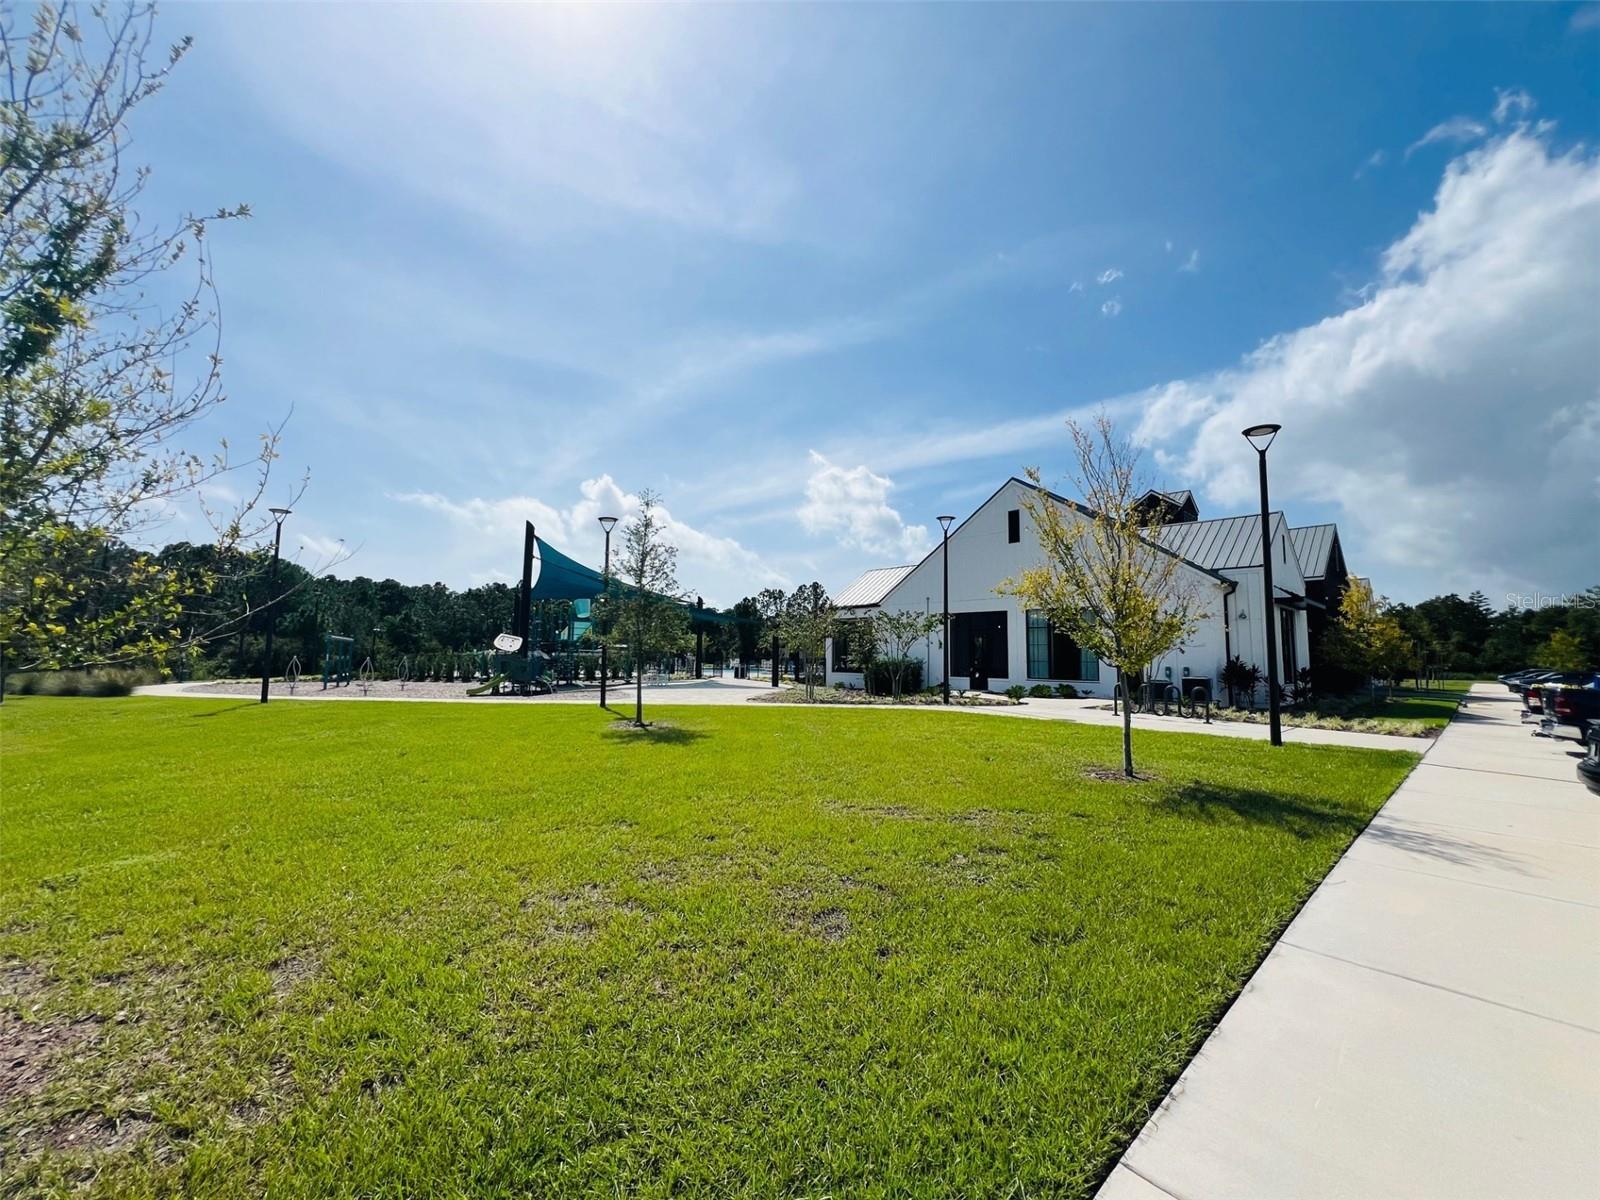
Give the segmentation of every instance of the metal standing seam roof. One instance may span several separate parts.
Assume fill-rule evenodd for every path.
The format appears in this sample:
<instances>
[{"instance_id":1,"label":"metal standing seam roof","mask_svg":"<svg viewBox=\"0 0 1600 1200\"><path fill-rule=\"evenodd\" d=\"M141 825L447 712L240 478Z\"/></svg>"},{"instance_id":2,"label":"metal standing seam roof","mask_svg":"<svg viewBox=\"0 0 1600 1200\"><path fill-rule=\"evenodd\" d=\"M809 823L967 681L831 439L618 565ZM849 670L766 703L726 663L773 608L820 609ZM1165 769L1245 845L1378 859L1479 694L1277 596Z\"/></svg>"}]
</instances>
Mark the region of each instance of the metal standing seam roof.
<instances>
[{"instance_id":1,"label":"metal standing seam roof","mask_svg":"<svg viewBox=\"0 0 1600 1200\"><path fill-rule=\"evenodd\" d=\"M1337 539L1337 526L1330 523L1289 529L1289 536L1305 577L1309 580L1326 578L1331 549Z\"/></svg>"},{"instance_id":2,"label":"metal standing seam roof","mask_svg":"<svg viewBox=\"0 0 1600 1200\"><path fill-rule=\"evenodd\" d=\"M1163 525L1155 535L1162 545L1196 565L1213 571L1261 566L1261 531L1259 514ZM1269 514L1275 527L1285 519L1280 511Z\"/></svg>"},{"instance_id":3,"label":"metal standing seam roof","mask_svg":"<svg viewBox=\"0 0 1600 1200\"><path fill-rule=\"evenodd\" d=\"M896 586L914 569L913 564L867 570L833 598L834 605L839 608L870 607L879 605L892 589Z\"/></svg>"}]
</instances>

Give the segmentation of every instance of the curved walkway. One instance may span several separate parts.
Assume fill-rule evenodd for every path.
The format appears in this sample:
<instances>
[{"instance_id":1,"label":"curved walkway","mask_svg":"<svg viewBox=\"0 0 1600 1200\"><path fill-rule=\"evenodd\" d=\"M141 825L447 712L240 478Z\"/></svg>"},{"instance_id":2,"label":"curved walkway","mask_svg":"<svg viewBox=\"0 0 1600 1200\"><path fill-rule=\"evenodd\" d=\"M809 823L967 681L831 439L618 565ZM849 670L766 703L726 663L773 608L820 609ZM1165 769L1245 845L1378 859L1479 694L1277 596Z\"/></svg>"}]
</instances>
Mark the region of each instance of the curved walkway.
<instances>
[{"instance_id":1,"label":"curved walkway","mask_svg":"<svg viewBox=\"0 0 1600 1200\"><path fill-rule=\"evenodd\" d=\"M588 686L535 697L498 696L466 697L460 685L413 684L403 693L392 683L374 685L371 694L363 694L358 685L323 691L318 680L300 683L292 696L281 682L273 685L272 698L283 700L459 703L486 704L598 704L598 689ZM1104 699L1031 699L1020 705L983 707L928 705L873 705L871 711L897 708L936 712L962 712L1017 719L1056 720L1120 728L1121 717L1111 712ZM681 679L668 684L647 686L644 693L646 705L742 705L770 692L769 683L724 677L701 680ZM1284 742L1292 744L1353 746L1423 753L1433 739L1284 726ZM1267 725L1220 720L1207 724L1195 719L1135 714L1134 729L1213 735L1265 741L1268 737ZM135 689L139 695L205 698L258 694L259 683L165 683ZM632 685L611 688L612 706L624 710L634 702ZM868 706L837 705L824 707L845 711L860 711Z\"/></svg>"},{"instance_id":2,"label":"curved walkway","mask_svg":"<svg viewBox=\"0 0 1600 1200\"><path fill-rule=\"evenodd\" d=\"M1300 912L1100 1190L1098 1200L1322 1200L1387 1197L1415 1200L1590 1200L1600 1194L1600 803L1575 780L1576 743L1533 738L1515 697L1496 685L1476 685L1464 708Z\"/></svg>"}]
</instances>

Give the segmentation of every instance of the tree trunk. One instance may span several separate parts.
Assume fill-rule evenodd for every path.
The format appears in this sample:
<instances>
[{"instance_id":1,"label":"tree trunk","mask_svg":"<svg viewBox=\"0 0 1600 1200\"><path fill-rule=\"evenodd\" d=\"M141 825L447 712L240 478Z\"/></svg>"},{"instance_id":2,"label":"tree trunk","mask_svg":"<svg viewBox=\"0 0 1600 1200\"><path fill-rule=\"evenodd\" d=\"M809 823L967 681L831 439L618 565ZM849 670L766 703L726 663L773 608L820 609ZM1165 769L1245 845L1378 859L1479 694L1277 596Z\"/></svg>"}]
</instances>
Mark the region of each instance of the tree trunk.
<instances>
[{"instance_id":1,"label":"tree trunk","mask_svg":"<svg viewBox=\"0 0 1600 1200\"><path fill-rule=\"evenodd\" d=\"M636 623L636 643L639 648L635 655L636 709L635 725L640 727L644 725L642 713L643 635L642 623Z\"/></svg>"},{"instance_id":2,"label":"tree trunk","mask_svg":"<svg viewBox=\"0 0 1600 1200\"><path fill-rule=\"evenodd\" d=\"M1126 674L1119 671L1119 676L1122 682L1123 698L1123 738L1123 767L1125 776L1131 779L1135 775L1131 747L1131 696L1126 682L1127 678Z\"/></svg>"}]
</instances>

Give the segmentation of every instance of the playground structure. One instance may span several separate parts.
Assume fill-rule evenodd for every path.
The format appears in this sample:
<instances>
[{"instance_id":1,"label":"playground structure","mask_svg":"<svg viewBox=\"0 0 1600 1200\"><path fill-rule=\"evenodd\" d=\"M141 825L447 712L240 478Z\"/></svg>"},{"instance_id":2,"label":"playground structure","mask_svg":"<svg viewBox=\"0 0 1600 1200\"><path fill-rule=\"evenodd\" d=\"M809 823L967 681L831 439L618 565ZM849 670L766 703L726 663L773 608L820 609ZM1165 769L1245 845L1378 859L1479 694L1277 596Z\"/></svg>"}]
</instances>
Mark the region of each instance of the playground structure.
<instances>
[{"instance_id":1,"label":"playground structure","mask_svg":"<svg viewBox=\"0 0 1600 1200\"><path fill-rule=\"evenodd\" d=\"M511 650L497 648L485 686L473 689L474 695L509 687L521 694L549 692L559 685L592 680L603 667L599 649L586 644L595 619L594 601L606 593L608 580L602 573L575 561L538 536L532 522L525 522L520 582L509 640L518 644ZM737 621L733 615L706 609L702 598L691 603L679 601L688 612L696 638L693 677L705 677L704 638L707 627ZM631 654L609 663L609 678L620 679L638 669L652 682L665 682L672 674L670 665L635 663Z\"/></svg>"},{"instance_id":2,"label":"playground structure","mask_svg":"<svg viewBox=\"0 0 1600 1200\"><path fill-rule=\"evenodd\" d=\"M349 685L353 675L352 661L354 650L354 637L324 633L322 685L325 691L331 684L336 687Z\"/></svg>"}]
</instances>

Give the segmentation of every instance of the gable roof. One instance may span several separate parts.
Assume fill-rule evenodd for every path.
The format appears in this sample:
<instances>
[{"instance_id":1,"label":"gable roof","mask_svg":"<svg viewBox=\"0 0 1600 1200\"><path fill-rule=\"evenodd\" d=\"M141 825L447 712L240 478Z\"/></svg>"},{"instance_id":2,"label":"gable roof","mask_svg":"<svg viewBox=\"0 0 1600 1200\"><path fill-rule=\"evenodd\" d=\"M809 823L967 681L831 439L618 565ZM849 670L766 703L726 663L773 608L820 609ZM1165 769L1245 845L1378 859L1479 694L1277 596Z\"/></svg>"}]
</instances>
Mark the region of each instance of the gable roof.
<instances>
[{"instance_id":1,"label":"gable roof","mask_svg":"<svg viewBox=\"0 0 1600 1200\"><path fill-rule=\"evenodd\" d=\"M865 572L833 598L834 605L839 608L868 607L880 605L889 592L897 585L914 569L911 564L891 567L871 569Z\"/></svg>"},{"instance_id":2,"label":"gable roof","mask_svg":"<svg viewBox=\"0 0 1600 1200\"><path fill-rule=\"evenodd\" d=\"M1163 525L1156 535L1162 545L1200 567L1213 571L1261 566L1261 531L1259 514ZM1274 531L1285 523L1282 512L1272 512L1270 518Z\"/></svg>"},{"instance_id":3,"label":"gable roof","mask_svg":"<svg viewBox=\"0 0 1600 1200\"><path fill-rule=\"evenodd\" d=\"M1295 553L1301 564L1304 576L1308 580L1325 578L1332 550L1338 541L1337 526L1331 523L1290 529L1289 534Z\"/></svg>"}]
</instances>

